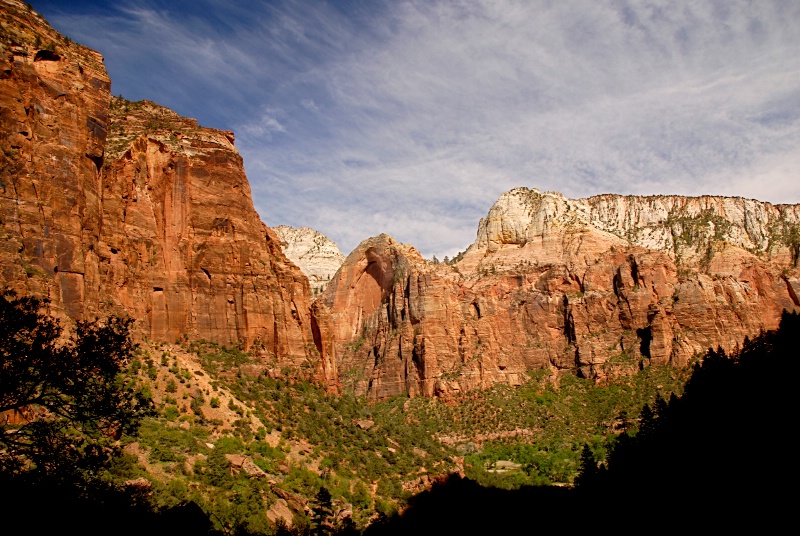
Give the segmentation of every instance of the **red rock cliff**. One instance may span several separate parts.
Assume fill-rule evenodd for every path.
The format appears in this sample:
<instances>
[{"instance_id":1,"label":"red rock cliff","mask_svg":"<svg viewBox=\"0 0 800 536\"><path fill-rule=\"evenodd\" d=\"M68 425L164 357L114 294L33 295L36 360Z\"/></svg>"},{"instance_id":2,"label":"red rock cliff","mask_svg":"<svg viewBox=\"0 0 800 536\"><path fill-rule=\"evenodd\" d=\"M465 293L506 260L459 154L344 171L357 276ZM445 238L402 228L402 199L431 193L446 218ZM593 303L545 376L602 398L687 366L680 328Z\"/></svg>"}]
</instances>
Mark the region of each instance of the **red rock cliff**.
<instances>
[{"instance_id":1,"label":"red rock cliff","mask_svg":"<svg viewBox=\"0 0 800 536\"><path fill-rule=\"evenodd\" d=\"M99 295L97 291L95 244L101 224L100 178L107 127L110 82L99 54L70 42L49 27L46 22L20 2L4 0L1 4L0 62L0 211L3 227L1 283L24 293L32 293L49 297L55 308L77 318L95 314Z\"/></svg>"},{"instance_id":2,"label":"red rock cliff","mask_svg":"<svg viewBox=\"0 0 800 536\"><path fill-rule=\"evenodd\" d=\"M424 261L416 251L384 235L365 241L350 255L323 295L324 312L332 318L335 359L342 384L377 399L402 393L432 395L522 381L528 371L541 368L565 369L601 381L651 363L683 366L694 355L716 346L730 349L761 330L776 328L782 310L800 310L798 268L800 208L733 198L640 197L602 196L579 201L523 188L505 193L481 222L476 242L456 265L434 265Z\"/></svg>"},{"instance_id":3,"label":"red rock cliff","mask_svg":"<svg viewBox=\"0 0 800 536\"><path fill-rule=\"evenodd\" d=\"M111 103L111 122L102 188L103 223L97 247L100 288L109 309L129 312L152 339L173 340L185 336L222 342L241 341L248 347L253 345L281 358L302 359L313 347L309 311L310 291L306 277L282 254L278 238L263 225L253 206L250 189L231 133L199 127L196 122L150 102L133 103L114 98Z\"/></svg>"},{"instance_id":4,"label":"red rock cliff","mask_svg":"<svg viewBox=\"0 0 800 536\"><path fill-rule=\"evenodd\" d=\"M110 97L110 82L99 54L69 41L50 28L44 20L19 1L1 0L0 69L0 211L5 236L0 253L0 284L23 293L49 297L56 313L74 320L114 314L134 317L136 334L158 340L205 339L222 343L241 343L277 360L277 364L298 365L316 357L309 310L310 294L307 278L282 254L277 236L263 225L253 207L250 189L231 133L199 127L195 121L148 102L132 103Z\"/></svg>"}]
</instances>

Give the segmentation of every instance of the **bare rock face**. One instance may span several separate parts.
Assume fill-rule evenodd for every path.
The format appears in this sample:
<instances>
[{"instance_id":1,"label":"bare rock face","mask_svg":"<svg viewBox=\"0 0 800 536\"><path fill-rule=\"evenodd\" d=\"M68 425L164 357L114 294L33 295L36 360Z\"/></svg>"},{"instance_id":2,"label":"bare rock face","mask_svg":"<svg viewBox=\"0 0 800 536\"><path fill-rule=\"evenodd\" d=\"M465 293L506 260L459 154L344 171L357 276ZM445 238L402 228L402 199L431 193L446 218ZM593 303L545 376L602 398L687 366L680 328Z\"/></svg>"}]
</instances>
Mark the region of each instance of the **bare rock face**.
<instances>
[{"instance_id":1,"label":"bare rock face","mask_svg":"<svg viewBox=\"0 0 800 536\"><path fill-rule=\"evenodd\" d=\"M464 264L471 267L482 260L484 265L507 266L527 259L535 248L538 262L561 259L565 254L591 257L598 242L618 243L667 253L676 263L686 267L708 270L718 248L726 244L777 263L796 266L800 255L800 205L778 205L740 198L709 196L698 197L666 196L639 197L635 196L603 195L577 200L568 199L556 192L543 193L535 189L517 188L503 194L480 223L476 242L469 251L472 262Z\"/></svg>"},{"instance_id":2,"label":"bare rock face","mask_svg":"<svg viewBox=\"0 0 800 536\"><path fill-rule=\"evenodd\" d=\"M685 365L691 357L717 345L729 350L763 329L775 329L783 309L798 311L798 247L800 243L800 208L733 198L640 197L607 195L572 201L559 194L519 188L504 194L480 223L477 239L460 262L452 266L427 264L413 248L397 243L385 235L364 241L348 258L322 297L334 327L333 344L340 383L377 399L402 393L434 395L485 387L498 383L519 384L528 371L542 368L563 369L600 381L652 364Z\"/></svg>"},{"instance_id":3,"label":"bare rock face","mask_svg":"<svg viewBox=\"0 0 800 536\"><path fill-rule=\"evenodd\" d=\"M309 287L301 272L282 254L278 238L263 225L255 211L247 179L231 133L199 127L196 122L147 101L133 103L114 98L111 103L111 122L102 201L104 222L98 252L102 289L111 309L126 311L141 322L151 339L175 340L184 335L220 342L237 341L291 361L302 360L313 348L309 309Z\"/></svg>"},{"instance_id":4,"label":"bare rock face","mask_svg":"<svg viewBox=\"0 0 800 536\"><path fill-rule=\"evenodd\" d=\"M309 280L313 296L320 294L330 281L345 259L335 243L324 235L308 227L295 228L287 226L278 226L273 229L281 241L281 245L285 255L302 270Z\"/></svg>"},{"instance_id":5,"label":"bare rock face","mask_svg":"<svg viewBox=\"0 0 800 536\"><path fill-rule=\"evenodd\" d=\"M49 297L55 314L75 320L111 314L134 317L136 334L157 340L204 339L226 344L238 343L272 359L275 367L309 365L309 359L319 367L310 317L310 291L306 277L282 253L279 238L259 220L232 133L203 128L165 108L145 101L133 103L109 96L110 83L99 54L62 38L24 4L11 0L0 0L3 30L0 34L0 212L5 236L0 249L0 283L21 293Z\"/></svg>"},{"instance_id":6,"label":"bare rock face","mask_svg":"<svg viewBox=\"0 0 800 536\"><path fill-rule=\"evenodd\" d=\"M108 122L110 82L100 55L59 35L38 15L21 2L2 0L0 4L0 195L0 213L4 236L0 246L0 284L23 294L34 294L52 299L54 311L79 319L96 314L99 297L96 247L101 227L101 175Z\"/></svg>"},{"instance_id":7,"label":"bare rock face","mask_svg":"<svg viewBox=\"0 0 800 536\"><path fill-rule=\"evenodd\" d=\"M531 369L561 369L601 381L652 364L685 365L693 355L719 345L728 350L761 330L776 328L782 310L800 311L800 207L737 198L660 196L646 197L606 195L574 200L521 187L503 195L480 223L477 239L456 265L429 264L412 248L383 235L365 241L347 258L320 297L311 303L310 278L321 287L338 260L334 246L316 235L279 237L259 220L232 133L209 129L148 101L133 103L110 97L110 82L100 55L61 36L23 2L0 0L0 221L5 240L0 241L0 286L50 299L53 313L71 321L113 314L135 318L136 335L157 340L198 339L240 344L265 357L265 368L304 370L336 389L342 386L377 399L403 393L431 396L522 381ZM297 246L298 264L308 268L308 278L282 252L282 244Z\"/></svg>"}]
</instances>

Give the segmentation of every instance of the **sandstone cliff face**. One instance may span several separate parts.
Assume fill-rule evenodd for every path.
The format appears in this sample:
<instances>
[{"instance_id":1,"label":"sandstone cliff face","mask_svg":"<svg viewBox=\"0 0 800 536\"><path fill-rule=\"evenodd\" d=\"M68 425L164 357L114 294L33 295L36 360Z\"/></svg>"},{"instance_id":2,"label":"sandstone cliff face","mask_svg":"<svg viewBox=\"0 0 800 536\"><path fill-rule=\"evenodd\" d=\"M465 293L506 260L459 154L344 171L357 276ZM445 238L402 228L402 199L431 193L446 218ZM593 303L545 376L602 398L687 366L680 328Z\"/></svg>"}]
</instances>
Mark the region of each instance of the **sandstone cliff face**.
<instances>
[{"instance_id":1,"label":"sandstone cliff face","mask_svg":"<svg viewBox=\"0 0 800 536\"><path fill-rule=\"evenodd\" d=\"M480 223L476 242L470 249L473 262L493 253L490 262L506 264L515 257L514 251L527 245L539 246L536 253L558 259L572 247L572 254L585 247L586 231L591 230L593 239L601 242L618 240L623 244L667 253L678 264L706 270L717 249L727 244L781 264L797 265L800 252L800 205L778 205L740 198L705 196L701 197L661 196L638 197L634 196L603 195L577 200L568 199L556 192L542 193L536 189L518 188L504 194Z\"/></svg>"},{"instance_id":2,"label":"sandstone cliff face","mask_svg":"<svg viewBox=\"0 0 800 536\"><path fill-rule=\"evenodd\" d=\"M50 28L44 20L20 2L3 0L0 6L0 178L0 215L5 236L0 251L0 284L24 294L31 293L51 298L55 310L79 319L96 314L99 300L96 245L101 225L101 172L107 127L110 82L99 54L69 41Z\"/></svg>"},{"instance_id":3,"label":"sandstone cliff face","mask_svg":"<svg viewBox=\"0 0 800 536\"><path fill-rule=\"evenodd\" d=\"M2 220L5 236L0 259L0 284L51 299L54 312L72 320L114 314L134 317L136 334L158 340L205 339L222 343L239 343L272 358L273 366L319 367L311 326L309 285L302 273L283 255L277 236L263 225L253 207L249 186L231 133L199 127L195 121L148 102L133 103L109 97L110 83L99 54L62 38L21 2L1 0L3 32L0 42L0 92Z\"/></svg>"},{"instance_id":4,"label":"sandstone cliff face","mask_svg":"<svg viewBox=\"0 0 800 536\"><path fill-rule=\"evenodd\" d=\"M74 320L114 314L134 317L137 335L158 340L197 339L239 343L260 353L275 370L286 366L316 375L333 389L343 386L376 398L403 393L433 395L522 381L529 371L542 368L563 369L600 381L654 362L682 366L694 355L712 346L732 347L748 335L776 327L781 310L800 310L800 207L733 198L660 196L642 197L607 195L575 200L520 187L502 196L479 225L477 240L456 265L429 265L415 250L384 235L365 241L348 257L321 296L312 305L308 279L281 252L283 239L260 223L231 133L209 129L149 102L132 103L110 97L110 83L99 54L64 39L20 1L0 0L0 215L5 239L0 247L0 283L21 293L49 297L55 314ZM331 270L337 255L328 243L312 238L311 256L324 254ZM327 277L319 266L308 272L319 284Z\"/></svg>"},{"instance_id":5,"label":"sandstone cliff face","mask_svg":"<svg viewBox=\"0 0 800 536\"><path fill-rule=\"evenodd\" d=\"M282 250L287 257L302 270L309 280L313 296L320 294L344 261L345 257L339 250L336 244L324 235L308 227L294 228L287 226L278 226L273 229L281 241Z\"/></svg>"},{"instance_id":6,"label":"sandstone cliff face","mask_svg":"<svg viewBox=\"0 0 800 536\"><path fill-rule=\"evenodd\" d=\"M427 264L414 249L382 236L363 242L348 258L322 298L335 327L334 344L341 382L375 398L404 393L433 395L503 383L518 384L528 371L541 368L566 369L599 381L654 363L684 366L692 356L716 345L728 349L764 329L776 328L782 310L798 310L798 206L775 206L750 200L718 198L602 196L581 200L520 188L503 195L480 224L477 240L455 266Z\"/></svg>"},{"instance_id":7,"label":"sandstone cliff face","mask_svg":"<svg viewBox=\"0 0 800 536\"><path fill-rule=\"evenodd\" d=\"M149 102L134 103L113 98L102 198L103 223L98 252L102 293L111 309L126 311L141 322L151 339L174 340L185 336L223 342L238 341L294 363L313 350L309 309L310 291L304 275L282 255L278 238L263 225L254 209L250 189L231 133L199 127L196 122Z\"/></svg>"}]
</instances>

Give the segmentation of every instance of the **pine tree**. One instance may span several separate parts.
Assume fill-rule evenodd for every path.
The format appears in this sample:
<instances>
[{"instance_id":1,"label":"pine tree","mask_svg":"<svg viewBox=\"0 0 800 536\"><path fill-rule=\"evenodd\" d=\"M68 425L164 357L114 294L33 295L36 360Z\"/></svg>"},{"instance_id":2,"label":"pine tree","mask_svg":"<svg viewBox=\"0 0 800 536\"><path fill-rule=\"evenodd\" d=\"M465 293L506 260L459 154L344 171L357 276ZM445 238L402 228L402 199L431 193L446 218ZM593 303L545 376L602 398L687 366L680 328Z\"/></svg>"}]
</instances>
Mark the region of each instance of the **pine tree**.
<instances>
[{"instance_id":1,"label":"pine tree","mask_svg":"<svg viewBox=\"0 0 800 536\"><path fill-rule=\"evenodd\" d=\"M579 475L576 477L575 482L578 486L587 487L597 483L599 471L594 454L588 444L585 443L583 447L581 455Z\"/></svg>"},{"instance_id":2,"label":"pine tree","mask_svg":"<svg viewBox=\"0 0 800 536\"><path fill-rule=\"evenodd\" d=\"M116 448L115 441L123 433L135 433L142 418L152 413L152 402L124 378L124 369L135 350L129 332L131 321L112 317L102 322L78 322L71 337L64 343L59 322L42 312L47 302L31 297L17 298L13 292L5 291L0 298L0 417L0 471L11 473L26 471L61 477L82 472L92 473L108 461Z\"/></svg>"},{"instance_id":3,"label":"pine tree","mask_svg":"<svg viewBox=\"0 0 800 536\"><path fill-rule=\"evenodd\" d=\"M331 534L333 529L331 520L333 513L332 496L325 486L321 486L319 491L316 496L316 503L313 508L312 526L314 533L320 535Z\"/></svg>"}]
</instances>

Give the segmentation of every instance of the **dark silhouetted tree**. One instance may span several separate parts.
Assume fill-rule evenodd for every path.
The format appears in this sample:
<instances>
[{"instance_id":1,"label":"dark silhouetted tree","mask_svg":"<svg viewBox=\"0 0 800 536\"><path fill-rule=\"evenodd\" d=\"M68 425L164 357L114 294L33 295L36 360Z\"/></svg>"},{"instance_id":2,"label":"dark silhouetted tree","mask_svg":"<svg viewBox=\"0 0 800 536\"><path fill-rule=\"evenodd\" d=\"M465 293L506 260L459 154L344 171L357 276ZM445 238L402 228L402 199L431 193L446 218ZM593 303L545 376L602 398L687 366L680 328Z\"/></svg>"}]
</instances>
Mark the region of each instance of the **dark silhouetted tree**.
<instances>
[{"instance_id":1,"label":"dark silhouetted tree","mask_svg":"<svg viewBox=\"0 0 800 536\"><path fill-rule=\"evenodd\" d=\"M321 486L316 496L316 503L313 508L313 516L312 521L315 534L330 534L332 530L331 520L333 513L332 497L327 487Z\"/></svg>"},{"instance_id":2,"label":"dark silhouetted tree","mask_svg":"<svg viewBox=\"0 0 800 536\"><path fill-rule=\"evenodd\" d=\"M579 473L575 481L576 484L580 486L591 486L596 484L599 476L599 469L594 454L588 444L584 444L581 455Z\"/></svg>"},{"instance_id":3,"label":"dark silhouetted tree","mask_svg":"<svg viewBox=\"0 0 800 536\"><path fill-rule=\"evenodd\" d=\"M130 321L112 317L103 322L78 322L70 338L62 338L62 329L57 321L41 312L47 302L31 297L19 297L7 290L0 298L0 471L9 474L21 473L65 476L98 469L111 457L115 440L123 433L135 433L142 417L152 412L152 402L126 382L122 373L134 349L129 334Z\"/></svg>"},{"instance_id":4,"label":"dark silhouetted tree","mask_svg":"<svg viewBox=\"0 0 800 536\"><path fill-rule=\"evenodd\" d=\"M652 435L655 428L656 417L648 404L645 404L642 408L640 417L638 437L642 439L647 439Z\"/></svg>"}]
</instances>

